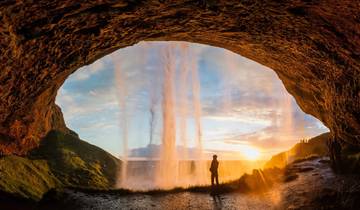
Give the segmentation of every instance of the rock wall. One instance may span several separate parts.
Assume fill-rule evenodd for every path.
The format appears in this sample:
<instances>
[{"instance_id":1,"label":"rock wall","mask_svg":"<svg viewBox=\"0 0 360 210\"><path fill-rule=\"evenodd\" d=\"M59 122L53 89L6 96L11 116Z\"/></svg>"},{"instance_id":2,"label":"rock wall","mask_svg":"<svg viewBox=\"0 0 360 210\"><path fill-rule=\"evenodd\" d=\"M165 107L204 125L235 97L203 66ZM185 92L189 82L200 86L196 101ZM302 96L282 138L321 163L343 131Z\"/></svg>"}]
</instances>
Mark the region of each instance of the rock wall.
<instances>
[{"instance_id":1,"label":"rock wall","mask_svg":"<svg viewBox=\"0 0 360 210\"><path fill-rule=\"evenodd\" d=\"M40 138L46 135L49 130L59 127L65 129L63 121L54 103L57 91L68 76L81 66L88 64L117 49L131 45L143 40L179 40L207 44L225 48L272 68L283 82L286 88L295 98L300 107L306 112L321 120L337 139L360 145L360 1L346 0L336 2L329 0L293 0L289 1L277 0L260 1L254 0L162 0L155 1L129 0L74 1L70 0L26 0L22 1L10 0L2 0L0 5L0 150L6 153L16 153L21 154L38 144Z\"/></svg>"}]
</instances>

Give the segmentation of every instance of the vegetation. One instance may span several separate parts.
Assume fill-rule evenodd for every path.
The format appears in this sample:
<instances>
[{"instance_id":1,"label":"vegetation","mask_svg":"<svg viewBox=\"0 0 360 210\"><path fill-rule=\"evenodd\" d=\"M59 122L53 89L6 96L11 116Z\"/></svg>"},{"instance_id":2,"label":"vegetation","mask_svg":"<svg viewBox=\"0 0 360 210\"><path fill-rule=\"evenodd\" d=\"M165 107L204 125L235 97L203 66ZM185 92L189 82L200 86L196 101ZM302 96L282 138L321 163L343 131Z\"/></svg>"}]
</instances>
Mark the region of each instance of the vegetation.
<instances>
[{"instance_id":1,"label":"vegetation","mask_svg":"<svg viewBox=\"0 0 360 210\"><path fill-rule=\"evenodd\" d=\"M118 160L110 154L99 148L77 138L76 136L62 133L57 131L52 131L45 137L38 148L34 150L26 157L12 156L4 156L0 158L0 188L2 192L7 193L34 200L40 200L43 194L53 188L72 187L78 187L91 186L94 188L107 189L113 186L115 182L118 165Z\"/></svg>"},{"instance_id":2,"label":"vegetation","mask_svg":"<svg viewBox=\"0 0 360 210\"><path fill-rule=\"evenodd\" d=\"M97 147L83 141L74 135L66 134L56 131L51 131L43 140L38 148L34 150L26 157L12 156L4 156L0 158L0 192L8 193L33 200L40 200L44 194L49 191L48 195L55 195L58 190L50 190L56 188L79 188L89 193L97 193L105 191L120 194L140 193L153 194L187 191L196 192L210 192L210 186L195 186L188 188L177 188L170 190L154 190L146 192L134 192L127 190L109 190L115 184L119 161L108 153ZM244 174L240 179L230 182L222 184L218 187L218 192L223 193L237 191L245 192L250 191L260 191L272 186L275 183L281 181L290 181L297 178L294 174L286 169L285 165L291 162L297 162L307 158L313 158L314 154L322 156L327 154L326 143L329 134L327 133L311 139L307 141L303 140L288 151L274 156L266 165L265 169L261 170L259 169L253 170L252 174Z\"/></svg>"},{"instance_id":3,"label":"vegetation","mask_svg":"<svg viewBox=\"0 0 360 210\"><path fill-rule=\"evenodd\" d=\"M41 143L40 147L32 152L30 158L37 159L43 159L48 160L48 164L55 175L65 186L92 186L96 188L108 188L114 185L116 181L116 176L118 163L117 159L105 151L97 147L79 139L72 135L62 134L61 132L51 131L48 135Z\"/></svg>"},{"instance_id":4,"label":"vegetation","mask_svg":"<svg viewBox=\"0 0 360 210\"><path fill-rule=\"evenodd\" d=\"M33 199L37 199L41 198L42 194L48 190L48 189L60 186L60 181L55 177L46 161L44 160L31 160L23 157L11 156L6 156L0 159L0 187L2 191L6 192L23 197Z\"/></svg>"},{"instance_id":5,"label":"vegetation","mask_svg":"<svg viewBox=\"0 0 360 210\"><path fill-rule=\"evenodd\" d=\"M172 193L190 192L199 193L207 193L211 192L215 194L219 194L235 192L240 192L244 193L251 192L261 192L266 190L273 186L276 183L283 181L284 169L274 168L270 169L266 169L262 170L256 169L253 170L252 174L244 174L240 179L226 183L222 183L218 186L217 186L215 191L212 191L212 187L208 185L198 186L192 186L187 188L179 187L174 188L169 190L159 189L152 190L146 191L135 191L124 189L115 189L105 190L101 189L79 188L70 188L69 187L67 191L54 189L46 193L41 201L40 206L51 206L53 202L58 203L64 203L66 204L73 191L77 192L81 192L90 195L97 195L101 196L105 194L110 195L122 196L138 194L154 195L158 195Z\"/></svg>"},{"instance_id":6,"label":"vegetation","mask_svg":"<svg viewBox=\"0 0 360 210\"><path fill-rule=\"evenodd\" d=\"M289 150L278 154L273 156L270 161L269 161L265 164L265 168L270 168L274 167L283 168L287 165L295 161L298 161L302 159L305 159L312 156L324 156L328 155L328 151L327 147L326 142L329 137L330 133L325 133L308 140L303 139Z\"/></svg>"}]
</instances>

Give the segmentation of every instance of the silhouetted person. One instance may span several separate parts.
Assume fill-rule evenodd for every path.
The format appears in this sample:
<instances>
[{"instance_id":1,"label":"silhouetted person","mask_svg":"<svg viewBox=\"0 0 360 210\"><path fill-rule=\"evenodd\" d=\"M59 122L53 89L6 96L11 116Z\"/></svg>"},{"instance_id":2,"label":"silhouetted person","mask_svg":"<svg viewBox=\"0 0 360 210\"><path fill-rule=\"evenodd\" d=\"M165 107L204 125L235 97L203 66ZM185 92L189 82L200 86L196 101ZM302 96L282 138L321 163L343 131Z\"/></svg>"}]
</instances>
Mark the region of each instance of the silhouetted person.
<instances>
[{"instance_id":1,"label":"silhouetted person","mask_svg":"<svg viewBox=\"0 0 360 210\"><path fill-rule=\"evenodd\" d=\"M328 145L329 155L332 166L335 170L339 170L340 169L342 160L341 159L341 144L333 137L331 137L328 141Z\"/></svg>"},{"instance_id":2,"label":"silhouetted person","mask_svg":"<svg viewBox=\"0 0 360 210\"><path fill-rule=\"evenodd\" d=\"M210 169L211 175L211 182L213 190L214 188L214 181L216 181L216 185L219 185L218 176L218 168L219 162L217 160L217 155L213 155L213 160L212 160Z\"/></svg>"},{"instance_id":3,"label":"silhouetted person","mask_svg":"<svg viewBox=\"0 0 360 210\"><path fill-rule=\"evenodd\" d=\"M341 165L341 145L338 140L334 139L333 142L334 157L335 165L337 169L340 169Z\"/></svg>"},{"instance_id":4,"label":"silhouetted person","mask_svg":"<svg viewBox=\"0 0 360 210\"><path fill-rule=\"evenodd\" d=\"M333 167L335 165L334 152L333 139L334 138L330 137L327 142L327 144L329 155L330 161Z\"/></svg>"}]
</instances>

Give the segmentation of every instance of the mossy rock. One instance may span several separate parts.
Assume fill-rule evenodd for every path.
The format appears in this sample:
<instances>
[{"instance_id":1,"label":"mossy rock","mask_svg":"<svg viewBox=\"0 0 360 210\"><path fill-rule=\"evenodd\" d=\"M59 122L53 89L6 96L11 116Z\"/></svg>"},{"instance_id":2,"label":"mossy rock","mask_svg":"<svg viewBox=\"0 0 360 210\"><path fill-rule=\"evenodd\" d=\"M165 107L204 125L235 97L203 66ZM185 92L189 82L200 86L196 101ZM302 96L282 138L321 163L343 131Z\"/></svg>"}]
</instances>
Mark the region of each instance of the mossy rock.
<instances>
[{"instance_id":1,"label":"mossy rock","mask_svg":"<svg viewBox=\"0 0 360 210\"><path fill-rule=\"evenodd\" d=\"M31 160L23 157L13 156L6 156L1 158L0 159L0 187L2 191L17 195L17 196L31 199L36 200L40 199L45 192L52 188L61 186L61 183L52 172L46 160Z\"/></svg>"},{"instance_id":2,"label":"mossy rock","mask_svg":"<svg viewBox=\"0 0 360 210\"><path fill-rule=\"evenodd\" d=\"M77 138L76 136L62 133L57 131L52 131L42 141L40 146L30 154L32 158L39 158L48 160L49 166L59 180L68 186L87 186L95 188L107 188L115 186L119 160L100 148L90 144Z\"/></svg>"},{"instance_id":3,"label":"mossy rock","mask_svg":"<svg viewBox=\"0 0 360 210\"><path fill-rule=\"evenodd\" d=\"M116 182L119 160L114 157L105 151L97 147L79 139L76 135L64 134L58 131L51 131L41 142L40 146L32 151L26 157L12 156L4 156L0 158L0 191L12 194L16 196L33 200L39 200L48 191L53 188L72 187L76 187L100 189L108 189L113 187Z\"/></svg>"}]
</instances>

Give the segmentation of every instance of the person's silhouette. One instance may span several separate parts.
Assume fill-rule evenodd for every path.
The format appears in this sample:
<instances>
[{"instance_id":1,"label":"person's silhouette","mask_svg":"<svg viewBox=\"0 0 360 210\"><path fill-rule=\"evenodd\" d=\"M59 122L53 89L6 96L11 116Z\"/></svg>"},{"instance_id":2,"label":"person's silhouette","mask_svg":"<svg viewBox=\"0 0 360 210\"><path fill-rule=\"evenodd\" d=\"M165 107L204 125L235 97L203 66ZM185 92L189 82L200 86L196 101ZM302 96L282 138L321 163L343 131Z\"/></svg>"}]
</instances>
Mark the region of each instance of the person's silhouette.
<instances>
[{"instance_id":1,"label":"person's silhouette","mask_svg":"<svg viewBox=\"0 0 360 210\"><path fill-rule=\"evenodd\" d=\"M339 140L335 139L333 141L334 159L336 170L340 170L342 161L341 158L341 143L340 145Z\"/></svg>"},{"instance_id":2,"label":"person's silhouette","mask_svg":"<svg viewBox=\"0 0 360 210\"><path fill-rule=\"evenodd\" d=\"M329 137L328 144L329 154L332 167L335 169L333 170L340 170L342 161L341 158L341 143L340 145L339 140L335 139L335 137L331 137L330 139Z\"/></svg>"},{"instance_id":3,"label":"person's silhouette","mask_svg":"<svg viewBox=\"0 0 360 210\"><path fill-rule=\"evenodd\" d=\"M212 160L210 169L211 175L211 183L213 188L214 186L214 181L216 181L216 185L219 185L218 176L218 168L219 162L217 160L217 155L213 155L213 160Z\"/></svg>"}]
</instances>

